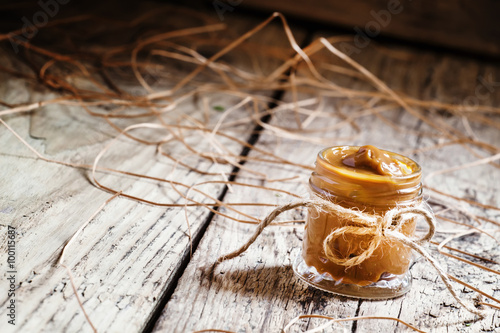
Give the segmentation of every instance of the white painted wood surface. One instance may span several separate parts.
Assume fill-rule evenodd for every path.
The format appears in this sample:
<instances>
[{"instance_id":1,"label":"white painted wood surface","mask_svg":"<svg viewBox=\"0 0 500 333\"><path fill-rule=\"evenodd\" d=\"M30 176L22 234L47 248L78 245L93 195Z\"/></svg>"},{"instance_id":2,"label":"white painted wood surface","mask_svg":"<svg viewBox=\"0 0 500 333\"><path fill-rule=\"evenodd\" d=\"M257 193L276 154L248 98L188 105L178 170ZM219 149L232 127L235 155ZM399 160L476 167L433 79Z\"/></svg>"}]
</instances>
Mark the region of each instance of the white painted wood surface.
<instances>
[{"instance_id":1,"label":"white painted wood surface","mask_svg":"<svg viewBox=\"0 0 500 333\"><path fill-rule=\"evenodd\" d=\"M487 319L473 322L474 316L458 306L446 289L431 266L421 258L412 266L413 288L407 295L392 300L380 301L359 300L335 296L307 286L294 276L291 265L298 253L301 245L303 227L269 227L243 256L221 263L210 276L205 271L215 259L236 249L247 240L255 228L217 217L209 227L199 247L155 327L155 332L186 332L208 328L221 329L239 332L279 332L295 317L302 314L318 314L341 318L356 316L389 316L399 318L427 332L494 332L500 328L500 312L490 309ZM378 49L369 47L355 58L395 90L413 97L456 103L473 93L479 76L492 74L494 78L500 78L500 67L452 57L414 50L399 49L395 47ZM398 132L373 115L360 117L355 120L362 132L356 133L350 126L320 135L330 138L331 145L348 144L372 144L391 150L407 154L419 162L424 169L424 176L438 170L470 162L476 159L458 145L428 152L413 153L439 143L438 139L415 135L412 130L431 131L429 127L396 107L381 113L401 128ZM486 204L499 205L500 171L490 164L433 177L427 184L457 196L465 196ZM316 153L322 146L286 139L277 139L267 131L260 137L258 146L272 151L278 155L301 163L313 165ZM454 275L498 298L499 276L463 264L455 260L439 256L439 261ZM251 162L246 166L265 171L269 178L300 176L300 181L267 184L304 196L308 196L307 181L310 172L286 166ZM331 325L325 332L392 332L407 331L401 324L386 320L368 320ZM449 244L492 259L499 256L498 243L486 236L470 235ZM228 201L244 196L259 202L288 203L296 198L263 194L251 188L226 195ZM494 145L500 143L500 131L481 125L472 125L473 132ZM324 112L333 113L335 108L340 108L345 116L361 110L359 106L345 106L345 100L331 99L325 102ZM318 319L299 321L290 332L297 332L314 328L326 321ZM290 111L286 117L279 113L272 118L272 124L293 127L295 120ZM309 128L319 128L337 123L343 119L334 117L329 120L317 119ZM494 91L484 104L499 105L500 91ZM481 211L468 208L498 221L498 211ZM304 219L303 210L286 215L283 219ZM452 116L445 121L462 130L460 119ZM471 292L456 284L460 297L471 298ZM271 209L262 208L251 212L262 219ZM355 81L350 81L353 86L366 87ZM237 176L243 180L246 174L242 172ZM439 234L435 240L443 240L443 234ZM431 254L438 256L433 245ZM341 139L358 134L354 139ZM338 82L350 82L338 77ZM431 203L439 199L432 195ZM443 208L434 205L436 212ZM451 226L440 224L439 229ZM254 150L250 156L259 156ZM496 229L490 223L487 229ZM461 216L452 216L459 221ZM499 265L491 265L495 270Z\"/></svg>"},{"instance_id":2,"label":"white painted wood surface","mask_svg":"<svg viewBox=\"0 0 500 333\"><path fill-rule=\"evenodd\" d=\"M309 313L345 317L359 315L388 315L398 317L428 331L471 332L493 332L500 327L500 313L491 311L486 320L470 323L472 316L458 308L428 264L420 260L413 266L414 283L412 291L402 298L383 302L361 301L330 295L305 285L292 275L291 262L297 254L302 237L302 226L269 227L244 256L221 264L212 277L204 271L219 255L230 252L247 239L254 227L219 218L210 219L208 209L188 208L188 217L193 235L197 234L206 220L210 223L194 256L190 258L188 232L184 210L144 205L120 197L109 204L84 230L66 256L85 307L99 332L142 332L163 295L178 283L177 287L154 328L157 332L188 332L199 329L215 328L246 332L278 332L295 316ZM6 326L6 294L0 294L0 332L91 332L70 288L68 275L57 263L62 247L81 225L111 195L91 186L88 170L70 168L39 160L1 126L0 168L3 172L0 182L0 262L6 262L6 227L11 224L17 228L17 278L21 284L16 293L19 308L16 327ZM397 91L419 98L459 103L473 94L480 75L500 82L500 68L480 61L405 49L368 47L355 58ZM88 164L116 133L109 126L74 107L50 106L35 112L2 118L39 152L54 159ZM372 115L355 118L361 134L350 126L320 134L329 140L324 145L369 143L410 155L423 166L426 173L476 160L459 146L450 146L437 151L413 152L437 144L436 139L414 135L413 130L430 130L396 107L381 113L403 129L397 132ZM214 179L179 168L171 176L172 162L155 154L155 148L140 146L127 139L120 139L117 148L104 158L102 165L175 179L191 184ZM492 165L478 167L435 177L428 184L455 195L466 196L486 204L500 206L499 190L500 174ZM250 162L245 165L264 173L271 179L300 176L288 182L263 182L250 179L248 173L240 171L236 180L283 189L306 197L308 171L289 166ZM325 146L276 137L268 128L259 138L258 146L311 166L318 150ZM167 185L101 173L99 179L122 190L163 202L185 202ZM2 76L1 99L11 103L30 102L50 97L23 80ZM454 261L441 259L454 274L498 298L498 275L482 272ZM277 192L273 193L246 187L236 187L225 195L224 202L250 201L281 204L294 199ZM498 258L498 245L488 237L472 235L452 244L493 259ZM400 324L387 321L362 321L338 325L348 332L390 332L403 330ZM259 21L228 12L225 21L231 28L229 34L235 38ZM324 101L324 113L339 109L345 117L362 110L362 106L349 104L345 100L329 99ZM287 44L284 35L276 25L259 36L258 42L280 46ZM471 123L474 134L498 146L500 142L500 131ZM202 101L189 100L178 110L203 120ZM195 167L212 172L231 172L232 166L195 161ZM271 122L276 125L293 126L295 118L288 112L275 114ZM231 107L238 99L212 95L210 106ZM333 125L344 118L316 118L309 128ZM499 106L500 86L480 102ZM247 207L246 211L256 217L263 218L271 209ZM202 188L217 197L224 189L223 185L215 184ZM295 331L315 327L320 321L313 320L297 324ZM234 133L244 140L248 138L252 128L237 128ZM337 77L340 82L353 87L365 87L359 81ZM183 147L173 144L167 147L180 158L186 153ZM226 60L239 66L247 62L244 57L232 56ZM243 147L228 140L220 140L238 154ZM456 116L445 120L464 130L462 120ZM498 211L476 211L498 221ZM304 219L303 211L298 210L284 218ZM196 149L211 149L205 141L197 139ZM242 110L232 114L228 120L237 119L248 113ZM13 61L2 53L2 64ZM7 280L0 280L0 290L5 290ZM185 271L179 264L183 261L190 261ZM220 114L214 114L211 124L215 123ZM271 65L263 58L259 64Z\"/></svg>"},{"instance_id":3,"label":"white painted wood surface","mask_svg":"<svg viewBox=\"0 0 500 333\"><path fill-rule=\"evenodd\" d=\"M2 146L0 150L1 190L0 217L1 263L7 260L7 225L15 226L17 233L17 317L15 326L8 325L6 320L0 320L0 332L90 332L91 328L85 319L71 288L68 274L57 262L65 243L111 194L98 189L91 184L89 170L71 168L39 160L2 125L0 132ZM190 257L189 231L194 239L211 215L209 210L198 207L178 208L154 207L121 197L109 203L83 231L66 253L66 264L71 267L77 288L86 310L99 332L138 332L144 329L166 291L174 285L183 262ZM2 118L26 141L46 157L57 160L81 164L92 164L96 155L118 134L103 120L89 115L80 107L51 105L32 112ZM210 180L224 180L223 176L205 176L175 165L172 161L156 153L156 146L144 146L121 136L112 150L102 159L101 166L175 180L191 185ZM99 181L119 191L158 202L182 204L186 202L169 184L98 172ZM199 98L188 99L177 108L176 114L186 114L213 127L222 114L212 108L228 109L240 101L236 97L212 93L207 100L211 119L205 119L204 101ZM37 89L22 79L14 79L2 73L1 99L12 104L33 102L52 98L54 94ZM184 158L189 154L183 146L175 142L163 145L165 151L206 172L230 174L234 167L229 164L216 164L197 158ZM253 69L252 54L236 51L226 58L239 68L265 72L276 66L268 58L256 60L261 66ZM224 35L229 42L258 24L259 20L234 16L225 22L232 28ZM275 25L259 38L278 48L288 46L284 38L276 41L275 36L284 36ZM213 148L207 138L198 134L188 140L196 150L211 152ZM226 132L244 141L250 137L253 128L238 126ZM225 185L215 183L198 187L216 198L223 192ZM218 136L220 143L237 155L244 149L241 144ZM0 296L0 317L7 318L7 292ZM232 113L225 119L231 121L248 116L248 110L243 108ZM8 51L1 54L2 65L17 66ZM3 270L0 290L7 290L6 270ZM213 201L191 192L190 197L206 203ZM166 136L168 132L155 131L156 138ZM136 130L134 134L151 136L147 131ZM189 72L189 67L173 70ZM118 121L124 128L126 121ZM128 89L141 89L137 86Z\"/></svg>"},{"instance_id":4,"label":"white painted wood surface","mask_svg":"<svg viewBox=\"0 0 500 333\"><path fill-rule=\"evenodd\" d=\"M89 171L70 168L37 160L3 127L1 132L3 145L1 162L4 173L2 188L12 190L3 193L2 210L10 212L2 216L4 232L7 224L16 226L18 234L18 278L21 284L16 297L19 303L16 329L32 332L38 331L57 332L90 331L73 294L66 271L56 264L63 246L76 231L110 195L89 184ZM124 326L133 331L139 331L151 314L160 296L168 286L182 259L189 254L188 230L183 209L154 207L119 197L109 204L84 230L67 253L66 261L71 267L85 307L99 331L120 332ZM174 165L166 159L156 156L155 147L146 147L123 140L117 151L103 161L104 165L122 170L139 171L145 174L162 178L168 177ZM148 181L135 181L129 177L117 177L100 173L99 180L131 194L166 203L184 203L183 199L167 184L158 184ZM99 144L64 150L49 157L60 160L90 164L107 140ZM42 153L46 146L43 139L32 139L28 130L31 117L25 115L7 119L8 123ZM102 125L99 120L83 115L81 110L52 106L46 112L54 112L63 123L73 113L77 113L88 122L90 131ZM187 209L194 237L208 216L208 211L201 209ZM208 179L185 169L178 169L172 176L192 184ZM210 172L231 172L231 165L212 165L199 162L196 166ZM225 187L221 184L213 184L202 189L217 197ZM57 123L49 123L44 129L57 134ZM232 101L221 98L218 105L229 106ZM188 103L185 112L193 112L196 104ZM108 128L105 132L108 136L114 136L113 130ZM199 149L207 148L206 142L200 141ZM11 327L2 322L2 326L7 332ZM240 151L241 147L233 145L233 149ZM2 250L2 261L7 252ZM5 305L0 313L5 316ZM174 151L182 156L184 152Z\"/></svg>"}]
</instances>

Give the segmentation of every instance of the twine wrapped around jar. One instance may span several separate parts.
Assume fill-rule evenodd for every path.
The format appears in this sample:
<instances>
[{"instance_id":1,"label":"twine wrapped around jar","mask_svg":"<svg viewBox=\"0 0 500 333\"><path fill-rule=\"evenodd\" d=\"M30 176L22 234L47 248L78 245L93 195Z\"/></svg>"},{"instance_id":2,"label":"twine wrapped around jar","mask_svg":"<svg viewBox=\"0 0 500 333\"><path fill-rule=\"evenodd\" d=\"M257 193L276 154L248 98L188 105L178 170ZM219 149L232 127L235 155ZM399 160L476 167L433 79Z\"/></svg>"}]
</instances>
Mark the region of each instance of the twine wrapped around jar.
<instances>
[{"instance_id":1,"label":"twine wrapped around jar","mask_svg":"<svg viewBox=\"0 0 500 333\"><path fill-rule=\"evenodd\" d=\"M419 239L411 241L417 244L422 244L429 241L433 237L435 230L434 218L431 213L420 204L417 206L413 206L401 208L395 208L388 211L383 216L370 214L347 208L335 204L329 201L319 198L319 200L313 200L313 206L332 211L339 217L350 221L349 225L335 229L326 237L323 243L323 248L326 258L334 264L345 266L347 268L358 265L372 256L373 252L378 248L384 239L391 238L399 240L399 235L406 236L400 232L401 228L408 222L412 221L412 215L418 215L423 216L429 225L429 229L426 235ZM371 237L368 247L360 254L346 258L339 256L337 251L333 251L331 246L337 238L345 235L349 234L357 236L367 236Z\"/></svg>"},{"instance_id":2,"label":"twine wrapped around jar","mask_svg":"<svg viewBox=\"0 0 500 333\"><path fill-rule=\"evenodd\" d=\"M300 207L312 207L332 213L351 221L348 225L333 230L325 239L323 243L323 249L327 259L336 264L348 267L359 265L373 254L383 240L388 239L396 240L409 247L424 257L434 268L456 301L472 313L484 318L484 312L465 302L458 296L453 287L447 273L439 264L422 246L433 237L435 230L435 217L425 207L426 203L394 208L381 215L368 214L355 209L346 208L315 195L314 198L291 203L278 207L263 219L250 239L237 250L221 257L217 260L216 264L236 257L246 251L268 225L282 213ZM353 257L345 258L340 256L332 250L330 244L336 239L346 234L371 236L368 246L364 251ZM422 237L418 239L411 239L399 231L401 227L416 216L420 216L424 218L429 227L428 232Z\"/></svg>"}]
</instances>

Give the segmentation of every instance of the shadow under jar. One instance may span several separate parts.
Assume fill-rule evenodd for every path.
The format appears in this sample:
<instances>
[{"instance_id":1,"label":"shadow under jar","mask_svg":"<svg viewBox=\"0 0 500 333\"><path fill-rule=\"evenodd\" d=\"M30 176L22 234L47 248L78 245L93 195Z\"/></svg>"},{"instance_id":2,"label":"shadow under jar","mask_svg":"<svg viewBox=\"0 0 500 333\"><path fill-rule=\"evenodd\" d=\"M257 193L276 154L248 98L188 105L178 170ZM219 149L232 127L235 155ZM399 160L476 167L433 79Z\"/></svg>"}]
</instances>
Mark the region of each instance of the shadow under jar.
<instances>
[{"instance_id":1,"label":"shadow under jar","mask_svg":"<svg viewBox=\"0 0 500 333\"><path fill-rule=\"evenodd\" d=\"M340 146L324 149L318 155L315 169L310 178L310 187L313 194L343 207L381 216L391 209L418 205L422 203L421 168L416 162L402 155L378 149L372 146ZM409 267L412 261L412 250L396 240L385 238L370 256L356 266L348 267L330 261L324 251L324 242L331 232L339 228L355 225L352 221L335 212L321 210L312 206L308 212L302 250L294 264L295 274L304 281L318 288L341 295L370 299L385 299L400 296L411 289L411 278ZM330 250L335 252L338 257L345 258L357 257L365 251L373 236L346 233L328 243ZM413 236L416 226L416 217L406 222L399 231L409 237Z\"/></svg>"}]
</instances>

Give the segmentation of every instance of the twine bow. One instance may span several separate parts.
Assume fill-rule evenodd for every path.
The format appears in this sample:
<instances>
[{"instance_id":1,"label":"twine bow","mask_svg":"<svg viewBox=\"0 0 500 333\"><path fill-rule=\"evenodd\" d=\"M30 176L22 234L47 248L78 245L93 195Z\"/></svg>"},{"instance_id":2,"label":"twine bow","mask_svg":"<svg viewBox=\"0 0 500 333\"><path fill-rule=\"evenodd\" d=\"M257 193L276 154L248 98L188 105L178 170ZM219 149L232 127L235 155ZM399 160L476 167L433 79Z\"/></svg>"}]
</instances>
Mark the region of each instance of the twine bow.
<instances>
[{"instance_id":1,"label":"twine bow","mask_svg":"<svg viewBox=\"0 0 500 333\"><path fill-rule=\"evenodd\" d=\"M433 214L424 208L424 204L391 209L382 216L364 213L360 211L343 207L332 202L316 196L312 199L300 201L279 206L263 219L250 239L237 250L221 257L217 260L216 264L236 257L243 253L253 243L266 227L282 213L300 207L312 207L336 214L350 221L349 225L334 230L324 239L323 249L328 259L333 263L348 267L358 265L371 256L385 238L396 240L418 252L433 266L448 289L457 302L470 312L481 317L485 316L484 312L465 302L458 296L453 287L447 273L431 255L421 246L431 239L435 231L435 220ZM352 258L345 258L332 251L331 243L340 236L346 234L372 236L367 249ZM415 216L423 216L429 227L427 234L418 239L411 239L402 233L401 229L404 225L412 220Z\"/></svg>"},{"instance_id":2,"label":"twine bow","mask_svg":"<svg viewBox=\"0 0 500 333\"><path fill-rule=\"evenodd\" d=\"M402 227L407 223L412 221L415 215L419 215L424 217L429 226L428 233L419 239L412 239L411 241L417 244L422 244L429 241L433 237L435 230L435 225L433 216L422 205L399 208L395 208L387 212L382 216L369 214L354 210L345 208L326 200L321 199L319 200L314 200L314 207L320 207L329 211L333 211L337 215L349 221L349 225L335 229L326 237L323 243L323 250L327 259L335 264L350 267L358 265L372 256L373 252L378 248L384 239L394 239L399 240L403 237L408 238L401 231ZM347 258L340 256L337 251L332 250L334 241L345 234L349 234L357 236L367 236L371 237L367 248L360 254Z\"/></svg>"}]
</instances>

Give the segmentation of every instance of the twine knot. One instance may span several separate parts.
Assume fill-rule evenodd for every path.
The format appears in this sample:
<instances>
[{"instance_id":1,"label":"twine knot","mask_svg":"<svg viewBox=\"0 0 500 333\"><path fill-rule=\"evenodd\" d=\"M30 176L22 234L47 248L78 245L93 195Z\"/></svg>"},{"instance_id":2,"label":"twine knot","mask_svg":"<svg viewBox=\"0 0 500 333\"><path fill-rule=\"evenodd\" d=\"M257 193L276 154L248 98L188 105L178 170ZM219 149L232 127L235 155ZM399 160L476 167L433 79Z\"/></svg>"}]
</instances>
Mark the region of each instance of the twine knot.
<instances>
[{"instance_id":1,"label":"twine knot","mask_svg":"<svg viewBox=\"0 0 500 333\"><path fill-rule=\"evenodd\" d=\"M429 226L427 234L418 239L407 240L418 244L422 244L430 240L434 234L435 230L434 218L427 208L422 204L414 206L394 208L388 211L383 215L378 215L370 214L351 209L345 208L323 199L319 198L313 200L315 207L319 207L333 213L346 220L349 220L349 225L335 229L324 239L323 248L326 258L335 264L350 267L358 265L370 257L385 239L394 239L398 240L402 237L408 238L401 231L406 224L413 221L416 216L422 216ZM345 258L335 251L333 245L336 239L347 234L358 236L366 236L370 237L367 248L359 254Z\"/></svg>"}]
</instances>

